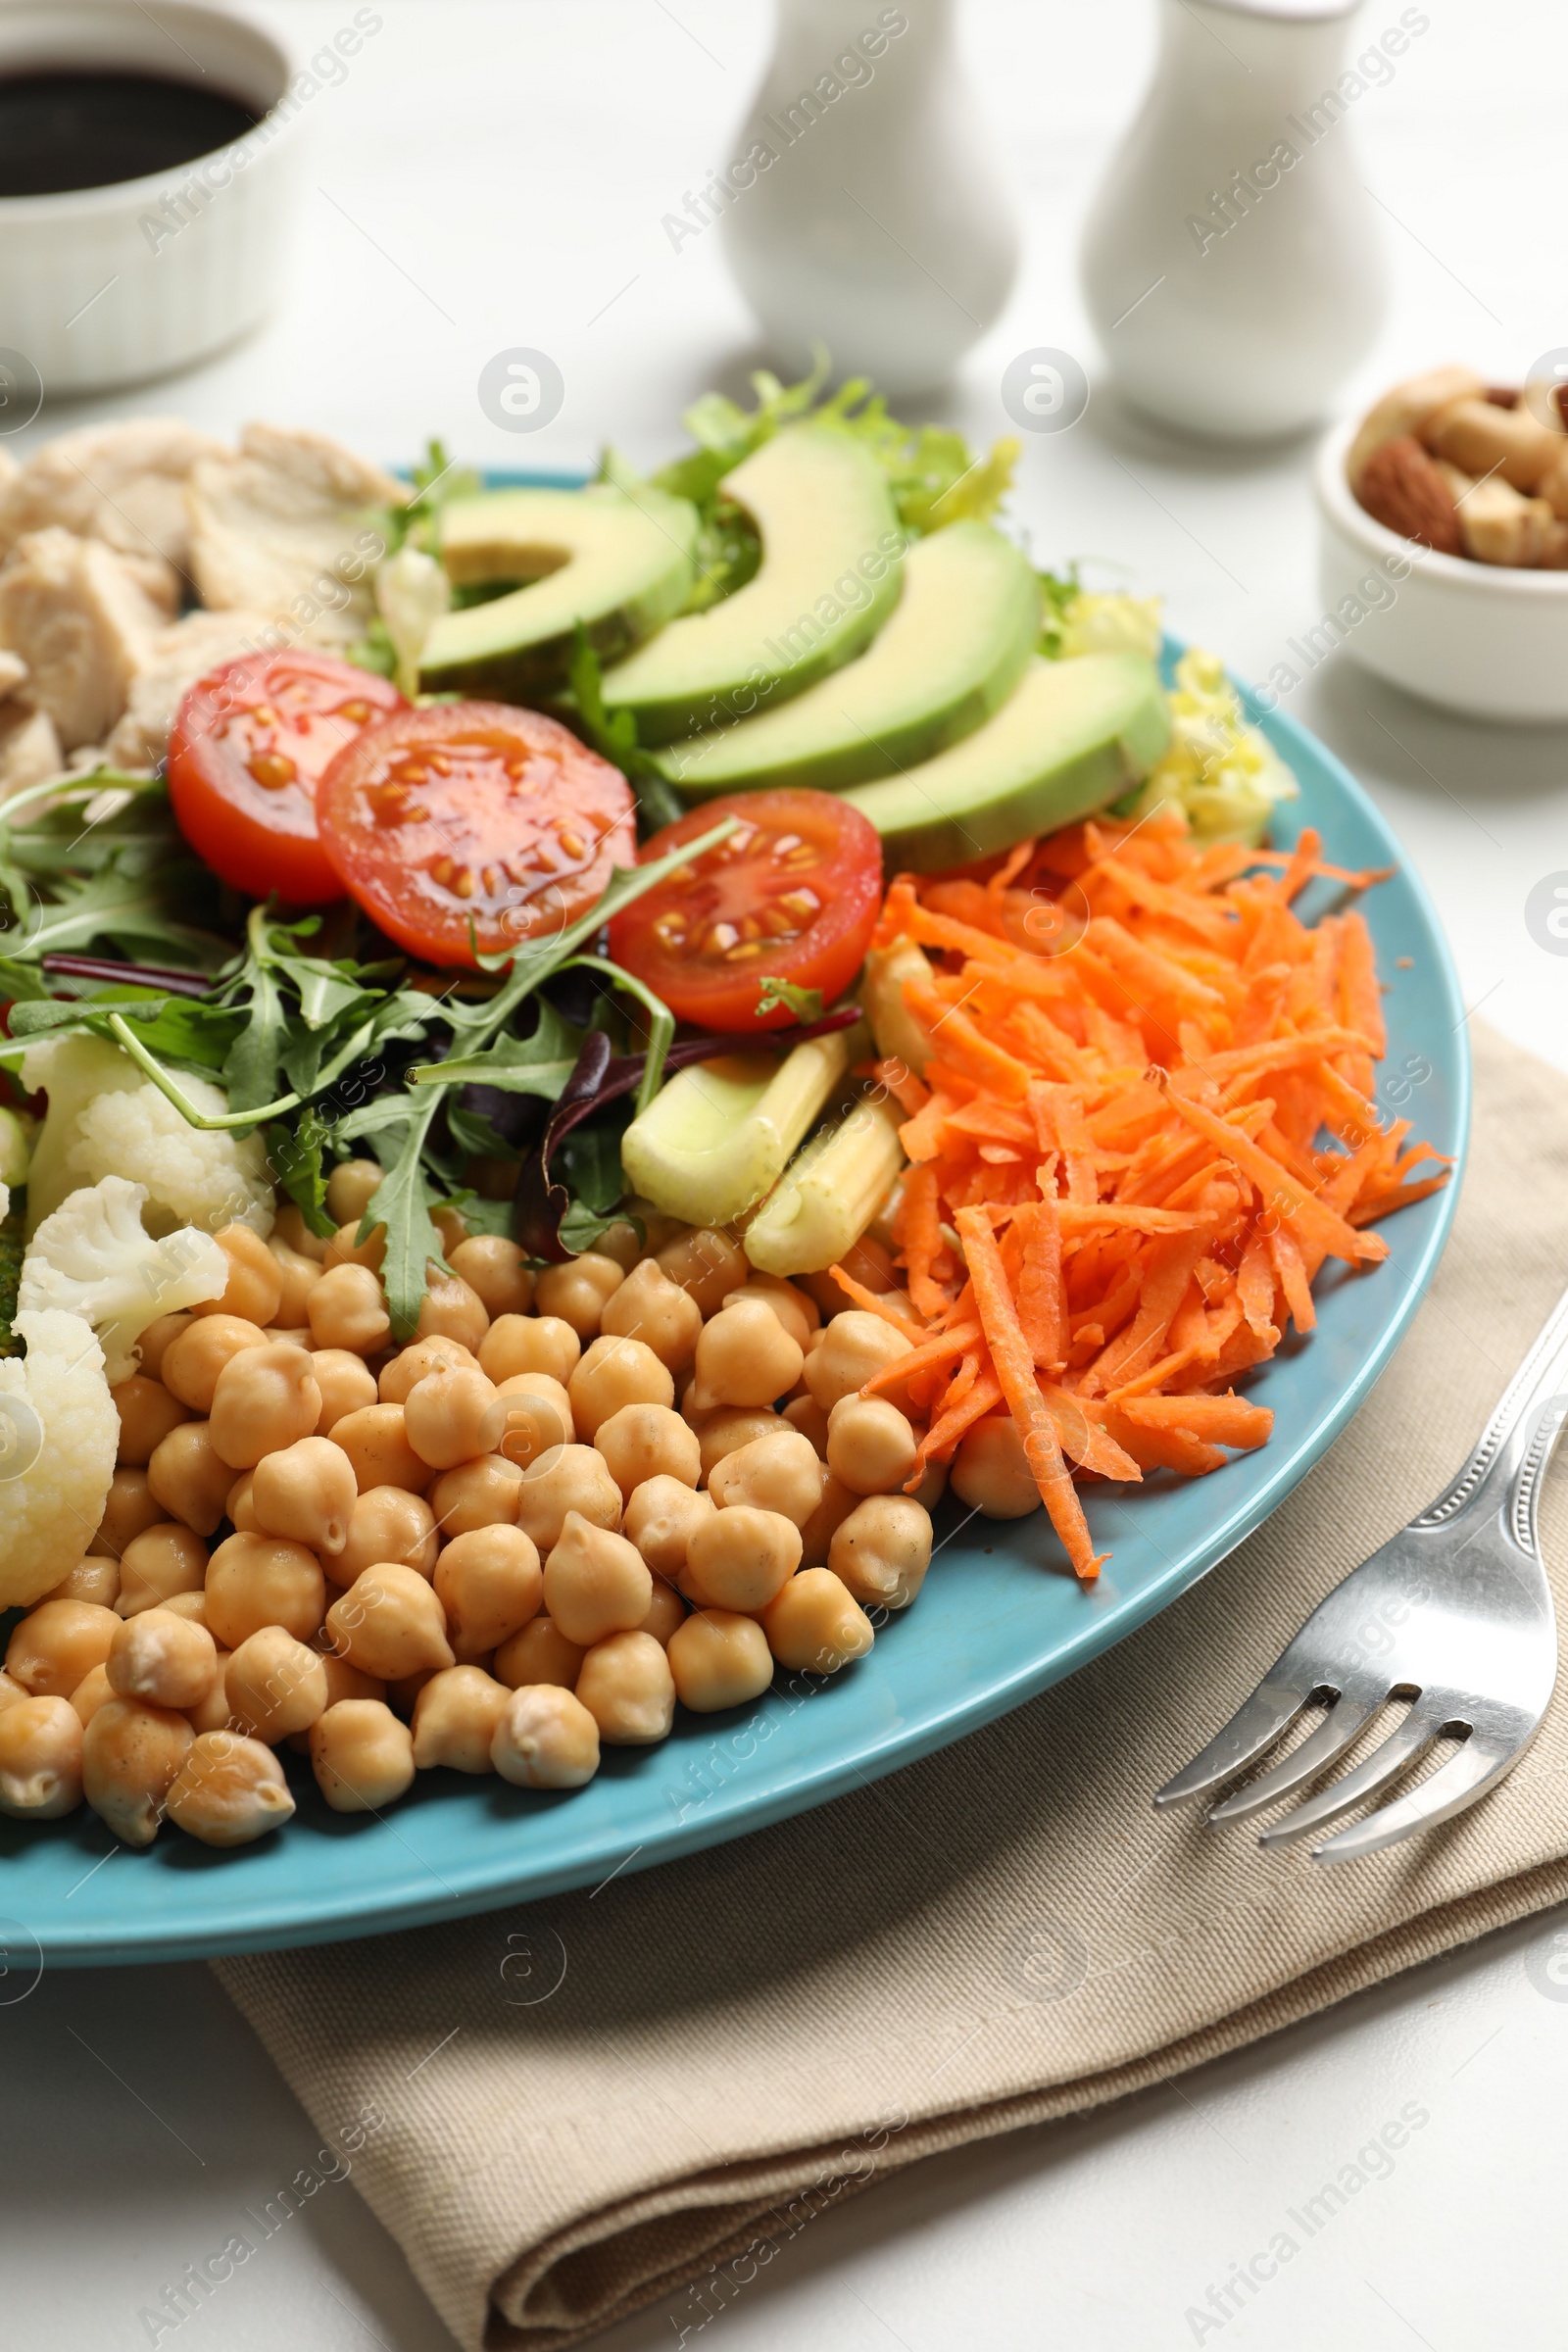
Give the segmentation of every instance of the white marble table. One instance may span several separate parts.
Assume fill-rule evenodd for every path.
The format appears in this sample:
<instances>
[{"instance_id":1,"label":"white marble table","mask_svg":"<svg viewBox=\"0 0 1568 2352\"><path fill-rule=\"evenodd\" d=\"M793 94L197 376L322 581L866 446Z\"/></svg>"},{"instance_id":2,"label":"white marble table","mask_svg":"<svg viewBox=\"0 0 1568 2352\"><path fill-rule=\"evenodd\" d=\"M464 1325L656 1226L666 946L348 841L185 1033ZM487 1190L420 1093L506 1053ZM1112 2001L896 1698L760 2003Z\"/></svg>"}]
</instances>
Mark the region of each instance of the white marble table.
<instances>
[{"instance_id":1,"label":"white marble table","mask_svg":"<svg viewBox=\"0 0 1568 2352\"><path fill-rule=\"evenodd\" d=\"M1338 2013L1102 2116L937 2161L814 2223L713 2325L736 2352L1058 2345L1116 2352L1219 2341L1282 2352L1331 2340L1341 2352L1454 2351L1561 2341L1560 2188L1568 2137L1568 1930L1549 1918L1408 1977ZM496 464L586 462L608 434L644 461L671 447L681 405L715 381L736 389L757 355L710 234L671 252L659 219L727 154L768 33L762 0L376 0L382 26L309 112L318 149L291 297L262 335L185 380L43 419L40 427L156 407L227 430L252 414L317 423L393 461L438 430L462 456ZM0 2003L0 2232L5 2276L0 2343L19 2352L127 2352L151 2339L138 2315L314 2155L315 2132L202 1968L49 1975L27 1998ZM1371 185L1389 213L1398 305L1364 387L1427 361L1463 356L1503 376L1563 342L1561 124L1568 21L1551 0L1433 0L1431 29L1353 117ZM1041 560L1085 557L1093 578L1165 590L1172 626L1259 676L1317 613L1305 446L1240 459L1180 446L1126 418L1099 389L1081 426L1026 445L1017 503ZM1387 812L1445 914L1471 1008L1568 1068L1568 966L1532 943L1522 913L1530 885L1568 861L1568 733L1469 727L1400 700L1335 656L1290 703L1348 759ZM1047 343L1093 356L1072 278L1072 244L1089 187L1147 70L1149 0L1043 7L1034 0L968 0L965 37L1024 195L1030 255L1016 298L946 407L976 437L1004 429L997 383L1015 352ZM164 2343L245 2352L437 2351L451 2341L350 2184L326 2189ZM529 441L487 424L474 390L484 361L516 344L548 350L567 384L560 419ZM1394 2118L1424 2115L1396 2161L1310 2234L1291 2219ZM618 2352L695 2340L704 2312L682 2295L604 2339ZM348 0L260 0L310 53L350 19ZM1284 2230L1301 2248L1245 2306L1207 2297ZM1394 0L1368 0L1369 38L1399 18Z\"/></svg>"}]
</instances>

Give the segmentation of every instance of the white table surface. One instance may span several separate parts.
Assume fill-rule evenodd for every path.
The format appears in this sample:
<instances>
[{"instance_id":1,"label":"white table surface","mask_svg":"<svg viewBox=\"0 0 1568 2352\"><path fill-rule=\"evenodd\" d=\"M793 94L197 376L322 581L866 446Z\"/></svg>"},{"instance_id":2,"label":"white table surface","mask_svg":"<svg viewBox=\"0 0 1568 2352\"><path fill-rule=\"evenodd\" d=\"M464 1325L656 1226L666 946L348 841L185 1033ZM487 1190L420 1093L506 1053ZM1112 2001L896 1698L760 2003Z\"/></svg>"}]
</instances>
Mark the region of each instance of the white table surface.
<instances>
[{"instance_id":1,"label":"white table surface","mask_svg":"<svg viewBox=\"0 0 1568 2352\"><path fill-rule=\"evenodd\" d=\"M1216 2340L1281 2352L1332 2341L1340 2352L1461 2352L1563 2341L1560 2189L1568 2133L1568 1913L1505 1934L1242 2055L1099 2116L935 2161L818 2220L711 2324L734 2352L1068 2345L1076 2352L1141 2352ZM376 0L385 24L309 116L317 144L290 300L259 336L185 380L47 415L29 436L100 416L172 410L220 431L253 415L318 425L393 462L440 431L459 455L488 464L584 464L607 436L650 463L675 445L680 408L710 383L737 390L760 355L711 235L670 252L659 218L724 156L765 51L769 12L757 0ZM1120 414L1104 389L1072 279L1078 219L1152 56L1151 0L967 0L964 36L1027 212L1028 261L1010 310L933 408L980 438L1006 429L997 386L1008 358L1043 343L1082 353L1097 393L1075 431L1025 445L1016 503L1041 561L1088 558L1092 580L1164 590L1171 624L1256 677L1317 614L1306 443L1248 456L1184 447ZM5 2247L0 2347L117 2352L151 2340L139 2314L314 2154L316 2133L203 1968L48 1974L30 1994L0 2003L0 2242ZM1353 117L1370 183L1388 209L1398 297L1385 339L1347 403L1417 366L1454 357L1508 378L1568 338L1562 291L1562 114L1568 17L1552 0L1431 0L1432 28ZM1568 861L1568 732L1473 727L1406 702L1335 656L1289 706L1347 758L1396 828L1446 918L1471 1008L1568 1068L1568 966L1532 943L1522 913L1530 885ZM296 2352L437 2352L451 2340L351 2184L326 2190L165 2344ZM567 383L560 419L528 441L487 424L473 387L487 358L519 343L551 352ZM1412 2102L1429 2117L1396 2161L1309 2241L1287 2218ZM1302 2247L1254 2299L1220 2323L1204 2299L1283 2229ZM609 2352L696 2340L705 2312L683 2294L603 2339ZM259 10L312 50L352 17L347 0L265 0ZM1396 0L1368 0L1367 36L1397 21Z\"/></svg>"}]
</instances>

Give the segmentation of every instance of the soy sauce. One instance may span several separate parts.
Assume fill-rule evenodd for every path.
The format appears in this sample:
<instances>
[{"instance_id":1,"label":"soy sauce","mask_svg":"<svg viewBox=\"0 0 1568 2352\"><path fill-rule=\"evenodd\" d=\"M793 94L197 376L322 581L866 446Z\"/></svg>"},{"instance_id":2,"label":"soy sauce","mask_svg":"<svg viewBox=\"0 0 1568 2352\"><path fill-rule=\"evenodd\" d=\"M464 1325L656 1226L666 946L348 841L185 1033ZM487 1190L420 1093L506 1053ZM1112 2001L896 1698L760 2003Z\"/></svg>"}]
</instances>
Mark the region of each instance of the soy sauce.
<instances>
[{"instance_id":1,"label":"soy sauce","mask_svg":"<svg viewBox=\"0 0 1568 2352\"><path fill-rule=\"evenodd\" d=\"M175 169L234 142L260 119L237 99L219 89L131 73L87 74L62 71L0 76L0 197L27 197L105 186Z\"/></svg>"}]
</instances>

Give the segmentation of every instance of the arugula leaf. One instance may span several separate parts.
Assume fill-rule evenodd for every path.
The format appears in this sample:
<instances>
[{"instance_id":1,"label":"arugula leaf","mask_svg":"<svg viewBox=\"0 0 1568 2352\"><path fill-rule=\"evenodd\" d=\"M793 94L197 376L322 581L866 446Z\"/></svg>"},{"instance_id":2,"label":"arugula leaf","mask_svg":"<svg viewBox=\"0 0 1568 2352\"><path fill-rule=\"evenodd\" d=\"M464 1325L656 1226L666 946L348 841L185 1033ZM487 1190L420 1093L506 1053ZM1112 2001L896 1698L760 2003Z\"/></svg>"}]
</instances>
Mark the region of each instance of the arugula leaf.
<instances>
[{"instance_id":1,"label":"arugula leaf","mask_svg":"<svg viewBox=\"0 0 1568 2352\"><path fill-rule=\"evenodd\" d=\"M657 830L679 819L685 808L677 792L639 746L634 715L624 709L611 716L604 704L601 665L581 621L577 622L567 679L578 728L591 748L621 770L633 790L641 819L648 829Z\"/></svg>"},{"instance_id":2,"label":"arugula leaf","mask_svg":"<svg viewBox=\"0 0 1568 2352\"><path fill-rule=\"evenodd\" d=\"M433 1196L422 1163L429 1128L443 1098L433 1091L425 1099L402 1098L403 1135L396 1158L368 1203L357 1238L364 1242L379 1223L386 1226L386 1250L381 1269L394 1338L404 1344L414 1336L426 1288L428 1266L433 1263L449 1274L438 1232L428 1212Z\"/></svg>"},{"instance_id":3,"label":"arugula leaf","mask_svg":"<svg viewBox=\"0 0 1568 2352\"><path fill-rule=\"evenodd\" d=\"M293 1131L277 1123L264 1130L270 1167L275 1181L300 1209L307 1228L320 1240L331 1240L337 1229L324 1207L327 1181L322 1152L331 1133L313 1106L306 1107Z\"/></svg>"},{"instance_id":4,"label":"arugula leaf","mask_svg":"<svg viewBox=\"0 0 1568 2352\"><path fill-rule=\"evenodd\" d=\"M759 983L760 992L756 1009L759 1018L782 1006L790 1010L801 1025L807 1025L820 1018L824 1008L823 993L819 990L795 984L786 979L771 976L762 978Z\"/></svg>"},{"instance_id":5,"label":"arugula leaf","mask_svg":"<svg viewBox=\"0 0 1568 2352\"><path fill-rule=\"evenodd\" d=\"M406 1075L411 1086L483 1084L508 1092L534 1095L548 1101L557 1100L576 1063L584 1033L563 1019L547 1000L540 1000L538 1024L531 1036L522 1039L504 1031L489 1048L465 1055L456 1055L436 1063L413 1065Z\"/></svg>"}]
</instances>

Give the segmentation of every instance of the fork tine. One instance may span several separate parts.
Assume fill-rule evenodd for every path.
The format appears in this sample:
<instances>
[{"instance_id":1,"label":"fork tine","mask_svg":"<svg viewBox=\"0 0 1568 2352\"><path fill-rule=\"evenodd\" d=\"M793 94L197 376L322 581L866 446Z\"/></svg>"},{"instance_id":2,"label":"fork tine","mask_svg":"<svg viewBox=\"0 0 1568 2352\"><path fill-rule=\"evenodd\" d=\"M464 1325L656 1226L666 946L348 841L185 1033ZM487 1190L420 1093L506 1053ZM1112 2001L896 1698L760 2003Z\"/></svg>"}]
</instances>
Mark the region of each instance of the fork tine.
<instances>
[{"instance_id":1,"label":"fork tine","mask_svg":"<svg viewBox=\"0 0 1568 2352\"><path fill-rule=\"evenodd\" d=\"M1386 1693L1380 1684L1375 1690L1352 1697L1347 1692L1329 1710L1323 1723L1283 1762L1256 1781L1215 1806L1208 1816L1209 1827L1221 1827L1255 1816L1318 1776L1343 1756L1383 1702Z\"/></svg>"},{"instance_id":2,"label":"fork tine","mask_svg":"<svg viewBox=\"0 0 1568 2352\"><path fill-rule=\"evenodd\" d=\"M1278 1679L1290 1656L1289 1650L1227 1725L1189 1765L1160 1788L1152 1801L1159 1809L1201 1796L1236 1777L1273 1745L1304 1708L1316 1684L1300 1672L1289 1683Z\"/></svg>"},{"instance_id":3,"label":"fork tine","mask_svg":"<svg viewBox=\"0 0 1568 2352\"><path fill-rule=\"evenodd\" d=\"M1413 1708L1407 1718L1388 1736L1361 1764L1259 1835L1259 1845L1271 1849L1291 1844L1321 1827L1323 1823L1376 1792L1405 1771L1429 1749L1438 1736L1440 1725Z\"/></svg>"},{"instance_id":4,"label":"fork tine","mask_svg":"<svg viewBox=\"0 0 1568 2352\"><path fill-rule=\"evenodd\" d=\"M1469 1806L1508 1770L1518 1751L1520 1741L1504 1745L1473 1733L1460 1751L1429 1779L1406 1795L1369 1815L1367 1819L1311 1849L1313 1858L1321 1862L1348 1861L1384 1849L1417 1830L1452 1816Z\"/></svg>"}]
</instances>

